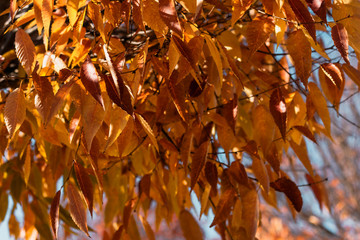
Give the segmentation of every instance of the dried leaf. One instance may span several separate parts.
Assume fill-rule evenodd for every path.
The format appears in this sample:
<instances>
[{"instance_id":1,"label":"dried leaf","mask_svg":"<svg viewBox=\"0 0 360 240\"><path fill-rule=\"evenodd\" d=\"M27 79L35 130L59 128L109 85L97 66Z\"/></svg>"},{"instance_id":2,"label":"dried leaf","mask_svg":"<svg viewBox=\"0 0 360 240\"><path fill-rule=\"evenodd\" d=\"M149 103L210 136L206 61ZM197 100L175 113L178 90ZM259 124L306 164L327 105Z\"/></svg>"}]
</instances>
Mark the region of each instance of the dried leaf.
<instances>
[{"instance_id":1,"label":"dried leaf","mask_svg":"<svg viewBox=\"0 0 360 240\"><path fill-rule=\"evenodd\" d=\"M201 230L197 222L194 218L191 213L186 210L182 210L179 215L180 226L182 230L184 236L186 240L199 240L203 239L202 231Z\"/></svg>"},{"instance_id":2,"label":"dried leaf","mask_svg":"<svg viewBox=\"0 0 360 240\"><path fill-rule=\"evenodd\" d=\"M29 35L22 29L20 29L16 32L15 39L15 49L17 57L28 75L30 75L32 72L35 66L36 56L35 46Z\"/></svg>"},{"instance_id":3,"label":"dried leaf","mask_svg":"<svg viewBox=\"0 0 360 240\"><path fill-rule=\"evenodd\" d=\"M51 203L50 212L50 221L52 230L56 240L57 238L58 229L59 223L59 218L60 202L61 190L57 191Z\"/></svg>"},{"instance_id":4,"label":"dried leaf","mask_svg":"<svg viewBox=\"0 0 360 240\"><path fill-rule=\"evenodd\" d=\"M294 128L300 132L305 136L315 143L317 143L317 142L313 134L307 127L303 126L300 126L296 125L298 126L293 126L293 128Z\"/></svg>"},{"instance_id":5,"label":"dried leaf","mask_svg":"<svg viewBox=\"0 0 360 240\"><path fill-rule=\"evenodd\" d=\"M149 137L150 139L157 151L159 151L159 149L157 141L153 131L150 126L147 122L141 115L136 113L135 115L137 120L138 120L145 131Z\"/></svg>"},{"instance_id":6,"label":"dried leaf","mask_svg":"<svg viewBox=\"0 0 360 240\"><path fill-rule=\"evenodd\" d=\"M206 141L201 144L192 157L191 172L190 174L191 178L191 190L194 188L197 182L201 172L204 167L206 160L209 143L209 141Z\"/></svg>"},{"instance_id":7,"label":"dried leaf","mask_svg":"<svg viewBox=\"0 0 360 240\"><path fill-rule=\"evenodd\" d=\"M292 10L294 11L295 15L299 22L299 24L302 24L308 32L315 42L316 42L316 32L314 19L312 17L310 13L303 3L299 0L288 0L289 3Z\"/></svg>"},{"instance_id":8,"label":"dried leaf","mask_svg":"<svg viewBox=\"0 0 360 240\"><path fill-rule=\"evenodd\" d=\"M217 168L215 164L209 161L207 161L205 165L205 176L212 189L217 190L217 186L218 176Z\"/></svg>"},{"instance_id":9,"label":"dried leaf","mask_svg":"<svg viewBox=\"0 0 360 240\"><path fill-rule=\"evenodd\" d=\"M72 218L78 227L90 237L88 230L86 212L82 198L75 186L70 183L68 183L67 190L67 195L69 202L68 202L70 210L70 214Z\"/></svg>"},{"instance_id":10,"label":"dried leaf","mask_svg":"<svg viewBox=\"0 0 360 240\"><path fill-rule=\"evenodd\" d=\"M295 183L289 179L285 177L282 177L273 182L270 183L270 186L276 190L276 191L283 192L292 203L296 211L299 212L301 211L303 203L301 193L299 189Z\"/></svg>"},{"instance_id":11,"label":"dried leaf","mask_svg":"<svg viewBox=\"0 0 360 240\"><path fill-rule=\"evenodd\" d=\"M85 87L86 89L103 108L104 106L103 97L102 99L101 92L99 82L99 76L97 71L89 56L88 55L85 61L82 65L81 67L80 74L81 81Z\"/></svg>"},{"instance_id":12,"label":"dried leaf","mask_svg":"<svg viewBox=\"0 0 360 240\"><path fill-rule=\"evenodd\" d=\"M334 64L330 63L323 63L325 64L321 64L321 68L324 72L325 74L338 89L341 89L342 83L343 81L340 69Z\"/></svg>"},{"instance_id":13,"label":"dried leaf","mask_svg":"<svg viewBox=\"0 0 360 240\"><path fill-rule=\"evenodd\" d=\"M52 104L54 100L54 95L52 86L50 82L47 77L41 77L36 73L35 72L32 74L34 83L35 89L39 97L35 99L35 104L37 109L41 115L44 123L48 118L48 116L51 109Z\"/></svg>"},{"instance_id":14,"label":"dried leaf","mask_svg":"<svg viewBox=\"0 0 360 240\"><path fill-rule=\"evenodd\" d=\"M326 6L326 1L324 0L306 0L306 1L308 5L313 11L316 15L317 15L326 23L327 23L326 14L327 9Z\"/></svg>"},{"instance_id":15,"label":"dried leaf","mask_svg":"<svg viewBox=\"0 0 360 240\"><path fill-rule=\"evenodd\" d=\"M22 90L18 88L16 88L13 92L12 91L6 99L6 100L4 108L4 118L6 127L9 133L10 138L12 138L14 133L18 130L23 122L24 122L26 114L26 104L24 94Z\"/></svg>"},{"instance_id":16,"label":"dried leaf","mask_svg":"<svg viewBox=\"0 0 360 240\"><path fill-rule=\"evenodd\" d=\"M312 68L311 47L304 34L301 30L297 30L289 35L289 37L287 41L287 48L290 55L293 60L294 66L295 66L296 74L301 80L306 87L307 85L308 80ZM298 50L301 49L301 51Z\"/></svg>"},{"instance_id":17,"label":"dried leaf","mask_svg":"<svg viewBox=\"0 0 360 240\"><path fill-rule=\"evenodd\" d=\"M272 93L270 99L269 105L270 111L273 117L275 122L279 129L281 134L284 141L286 140L286 132L287 114L286 103L280 88L276 88Z\"/></svg>"},{"instance_id":18,"label":"dried leaf","mask_svg":"<svg viewBox=\"0 0 360 240\"><path fill-rule=\"evenodd\" d=\"M213 221L210 226L211 227L217 224L219 224L225 221L230 215L231 210L235 203L236 197L235 199L236 194L235 190L232 188L228 189L220 196L220 199L216 207L215 216Z\"/></svg>"},{"instance_id":19,"label":"dried leaf","mask_svg":"<svg viewBox=\"0 0 360 240\"><path fill-rule=\"evenodd\" d=\"M247 27L246 33L246 37L249 49L250 49L249 58L264 44L274 30L275 26L272 18L263 18L257 17L251 21Z\"/></svg>"},{"instance_id":20,"label":"dried leaf","mask_svg":"<svg viewBox=\"0 0 360 240\"><path fill-rule=\"evenodd\" d=\"M248 176L245 169L244 165L239 161L233 161L231 164L230 168L229 166L229 172L234 179L240 184L247 185L248 183Z\"/></svg>"},{"instance_id":21,"label":"dried leaf","mask_svg":"<svg viewBox=\"0 0 360 240\"><path fill-rule=\"evenodd\" d=\"M335 23L337 24L333 26L331 31L331 35L335 45L346 63L350 64L348 54L348 35L346 30L344 26L340 23Z\"/></svg>"},{"instance_id":22,"label":"dried leaf","mask_svg":"<svg viewBox=\"0 0 360 240\"><path fill-rule=\"evenodd\" d=\"M93 189L93 185L87 171L86 170L83 166L75 161L74 164L75 174L76 172L76 178L80 187L82 194L83 194L88 206L91 215L92 217L93 211L93 197L94 193Z\"/></svg>"},{"instance_id":23,"label":"dried leaf","mask_svg":"<svg viewBox=\"0 0 360 240\"><path fill-rule=\"evenodd\" d=\"M159 0L159 12L160 16L166 25L173 31L177 34L177 35L182 36L182 29L178 18L176 9L175 8L174 0Z\"/></svg>"}]
</instances>

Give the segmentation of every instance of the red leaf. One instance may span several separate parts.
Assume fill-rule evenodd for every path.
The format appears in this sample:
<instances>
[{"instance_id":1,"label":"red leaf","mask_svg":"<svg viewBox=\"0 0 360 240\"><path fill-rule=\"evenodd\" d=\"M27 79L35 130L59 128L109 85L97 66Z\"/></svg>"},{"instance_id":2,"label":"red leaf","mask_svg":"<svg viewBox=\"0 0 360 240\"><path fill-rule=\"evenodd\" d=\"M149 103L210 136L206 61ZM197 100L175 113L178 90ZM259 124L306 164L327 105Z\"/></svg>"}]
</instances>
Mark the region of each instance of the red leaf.
<instances>
[{"instance_id":1,"label":"red leaf","mask_svg":"<svg viewBox=\"0 0 360 240\"><path fill-rule=\"evenodd\" d=\"M53 232L56 240L57 237L59 222L59 216L60 202L61 190L57 191L51 203L50 212L50 221Z\"/></svg>"},{"instance_id":2,"label":"red leaf","mask_svg":"<svg viewBox=\"0 0 360 240\"><path fill-rule=\"evenodd\" d=\"M277 191L282 192L285 194L292 203L296 211L299 212L301 211L303 203L301 193L295 183L289 179L285 177L281 177L274 182L271 182L270 185L273 188Z\"/></svg>"},{"instance_id":3,"label":"red leaf","mask_svg":"<svg viewBox=\"0 0 360 240\"><path fill-rule=\"evenodd\" d=\"M182 36L182 31L180 23L178 18L176 9L175 8L174 0L159 0L159 10L160 16L166 25L173 31L180 36Z\"/></svg>"},{"instance_id":4,"label":"red leaf","mask_svg":"<svg viewBox=\"0 0 360 240\"><path fill-rule=\"evenodd\" d=\"M335 23L337 24L333 26L331 31L331 35L335 45L346 63L351 64L349 63L348 50L348 35L346 30L344 26L340 23Z\"/></svg>"},{"instance_id":5,"label":"red leaf","mask_svg":"<svg viewBox=\"0 0 360 240\"><path fill-rule=\"evenodd\" d=\"M303 25L315 42L316 42L316 32L314 19L312 17L310 13L303 3L299 0L291 0L287 1L289 2L291 8L294 12L296 17L299 21L299 23Z\"/></svg>"},{"instance_id":6,"label":"red leaf","mask_svg":"<svg viewBox=\"0 0 360 240\"><path fill-rule=\"evenodd\" d=\"M279 129L283 139L285 142L286 134L286 129L287 115L287 111L284 97L283 96L280 88L276 88L272 93L270 99L270 107L269 105L270 110L275 122Z\"/></svg>"},{"instance_id":7,"label":"red leaf","mask_svg":"<svg viewBox=\"0 0 360 240\"><path fill-rule=\"evenodd\" d=\"M198 179L203 168L204 167L207 155L207 151L209 143L209 141L206 141L201 144L192 158L191 171L190 176L191 174L191 190L192 190L197 182Z\"/></svg>"},{"instance_id":8,"label":"red leaf","mask_svg":"<svg viewBox=\"0 0 360 240\"><path fill-rule=\"evenodd\" d=\"M81 80L86 89L94 98L97 102L99 102L102 107L104 107L104 103L101 95L101 91L99 83L99 76L97 71L89 56L88 55L85 61L82 65L81 67L80 74Z\"/></svg>"},{"instance_id":9,"label":"red leaf","mask_svg":"<svg viewBox=\"0 0 360 240\"><path fill-rule=\"evenodd\" d=\"M93 190L93 186L90 178L85 168L80 164L78 164L75 160L74 165L74 167L76 175L77 180L79 184L81 190L84 196L88 206L91 215L92 217L93 209L93 194L94 194Z\"/></svg>"},{"instance_id":10,"label":"red leaf","mask_svg":"<svg viewBox=\"0 0 360 240\"><path fill-rule=\"evenodd\" d=\"M233 188L231 188L227 190L221 195L218 205L216 206L216 210L214 219L210 226L211 227L217 224L221 223L227 219L230 215L231 210L235 202L235 196L236 193Z\"/></svg>"},{"instance_id":11,"label":"red leaf","mask_svg":"<svg viewBox=\"0 0 360 240\"><path fill-rule=\"evenodd\" d=\"M325 63L321 65L322 70L323 69L326 76L327 77L328 77L335 86L337 86L338 89L341 89L343 80L342 77L342 75L340 70L335 64L329 63Z\"/></svg>"}]
</instances>

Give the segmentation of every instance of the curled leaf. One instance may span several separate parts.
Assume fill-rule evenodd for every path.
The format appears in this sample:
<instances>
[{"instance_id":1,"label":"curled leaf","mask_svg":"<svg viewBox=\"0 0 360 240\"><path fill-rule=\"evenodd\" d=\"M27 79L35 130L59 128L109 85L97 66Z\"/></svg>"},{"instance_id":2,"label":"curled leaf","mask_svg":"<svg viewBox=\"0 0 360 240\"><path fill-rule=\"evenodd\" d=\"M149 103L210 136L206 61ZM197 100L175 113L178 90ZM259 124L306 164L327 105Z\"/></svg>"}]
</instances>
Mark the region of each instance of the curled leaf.
<instances>
[{"instance_id":1,"label":"curled leaf","mask_svg":"<svg viewBox=\"0 0 360 240\"><path fill-rule=\"evenodd\" d=\"M57 191L51 203L50 212L50 221L52 230L56 240L57 236L59 223L59 218L60 202L61 190L60 190L58 191Z\"/></svg>"}]
</instances>

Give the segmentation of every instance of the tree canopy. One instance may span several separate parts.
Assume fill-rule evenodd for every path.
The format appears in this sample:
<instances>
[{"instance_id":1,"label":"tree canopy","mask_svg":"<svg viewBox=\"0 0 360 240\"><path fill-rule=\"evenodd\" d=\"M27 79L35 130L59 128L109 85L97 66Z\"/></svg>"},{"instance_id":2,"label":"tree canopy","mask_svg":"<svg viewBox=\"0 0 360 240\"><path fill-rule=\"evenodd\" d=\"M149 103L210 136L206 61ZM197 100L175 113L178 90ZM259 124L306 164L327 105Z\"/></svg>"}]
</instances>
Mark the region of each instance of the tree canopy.
<instances>
[{"instance_id":1,"label":"tree canopy","mask_svg":"<svg viewBox=\"0 0 360 240\"><path fill-rule=\"evenodd\" d=\"M206 228L214 228L223 239L256 239L264 209L276 209L281 216L284 199L294 219L302 211L304 195L301 187L311 188L320 208L332 211L326 186L327 177L317 168L308 152L308 144L326 140L334 141L332 127L336 117L343 119L356 129L360 126L340 112L342 104L352 97L343 93L360 85L360 68L355 65L360 53L360 3L355 0L231 0L117 0L9 0L9 6L1 14L4 24L1 31L0 64L0 152L2 156L0 170L0 221L4 220L8 207L8 195L14 203L9 222L10 233L16 237L48 239L62 239L83 233L96 239L155 239L160 225L177 221L185 239L204 239ZM15 206L20 206L24 214L24 223L20 225L14 214ZM298 183L300 178L294 169L295 165L302 167L307 184ZM203 215L210 216L214 216L208 225L202 227L197 220ZM90 223L89 218L101 219L101 233ZM201 203L196 215L193 210L195 200Z\"/></svg>"}]
</instances>

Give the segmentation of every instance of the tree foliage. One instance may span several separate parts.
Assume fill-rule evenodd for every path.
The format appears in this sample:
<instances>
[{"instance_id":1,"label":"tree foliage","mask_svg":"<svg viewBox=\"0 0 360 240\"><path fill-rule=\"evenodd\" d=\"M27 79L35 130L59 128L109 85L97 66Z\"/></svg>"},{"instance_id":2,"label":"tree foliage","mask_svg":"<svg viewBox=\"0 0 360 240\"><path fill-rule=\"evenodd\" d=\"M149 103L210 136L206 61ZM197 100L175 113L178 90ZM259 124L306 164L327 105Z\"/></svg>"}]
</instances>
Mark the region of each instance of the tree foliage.
<instances>
[{"instance_id":1,"label":"tree foliage","mask_svg":"<svg viewBox=\"0 0 360 240\"><path fill-rule=\"evenodd\" d=\"M344 89L354 84L360 86L360 72L349 59L360 54L360 4L351 0L302 0L221 1L125 0L121 1L99 0L38 0L22 1L10 0L10 6L2 14L10 17L2 36L13 36L15 44L3 52L1 59L0 132L0 152L3 157L0 169L1 213L9 207L5 195L10 194L14 202L20 204L24 212L24 230L26 238L38 233L43 239L58 238L61 225L61 238L76 234L79 229L89 236L117 239L141 239L140 227L151 240L164 219L168 224L178 218L185 239L202 239L204 234L191 211L194 201L200 201L200 215L214 213L211 224L223 239L254 239L261 219L261 206L280 208L279 198L285 197L294 218L303 208L303 197L295 176L288 166L289 156L294 154L306 171L306 179L321 207L331 209L323 180L309 158L306 141L317 143L319 138L332 139L331 109L339 112ZM103 233L96 233L89 224L87 210L104 221ZM19 238L20 231L12 210L9 224L11 234ZM150 211L155 212L155 220L148 217ZM332 43L329 48L324 42L330 39ZM1 222L6 215L0 214Z\"/></svg>"}]
</instances>

